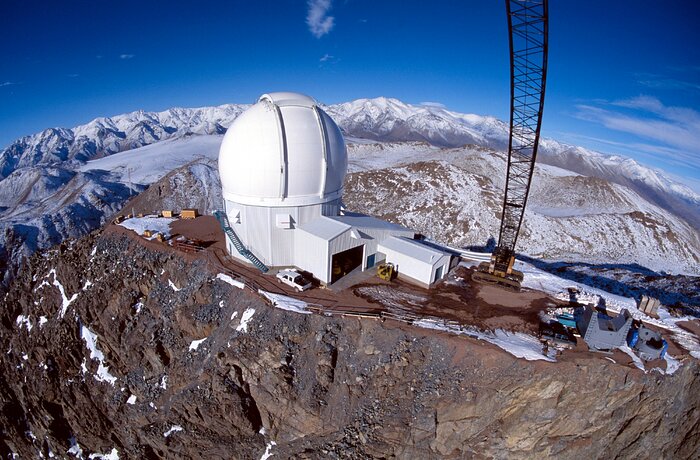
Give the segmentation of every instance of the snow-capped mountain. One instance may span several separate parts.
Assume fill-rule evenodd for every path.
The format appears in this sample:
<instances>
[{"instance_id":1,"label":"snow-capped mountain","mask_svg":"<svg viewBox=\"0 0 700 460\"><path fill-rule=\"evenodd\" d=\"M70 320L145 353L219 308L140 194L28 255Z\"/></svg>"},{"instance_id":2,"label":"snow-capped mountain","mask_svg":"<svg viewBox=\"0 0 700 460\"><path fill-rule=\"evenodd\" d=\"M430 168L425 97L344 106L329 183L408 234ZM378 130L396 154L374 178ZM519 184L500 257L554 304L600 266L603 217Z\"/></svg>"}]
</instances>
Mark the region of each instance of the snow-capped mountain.
<instances>
[{"instance_id":1,"label":"snow-capped mountain","mask_svg":"<svg viewBox=\"0 0 700 460\"><path fill-rule=\"evenodd\" d=\"M21 256L59 242L67 236L77 236L101 225L135 193L159 180L170 171L203 157L208 164L216 160L221 134L248 105L230 104L192 109L175 108L160 112L135 112L108 118L100 118L72 129L53 128L19 139L0 153L0 265L18 266ZM407 104L392 98L364 99L324 107L340 126L350 143L350 170L374 170L420 162L435 154L439 162L452 157L458 166L466 164L467 171L447 171L437 187L460 188L460 181L475 182L474 190L481 186L478 214L488 217L474 220L485 227L482 233L467 232L455 240L462 244L477 244L497 222L502 187L504 150L508 139L508 124L491 117L456 113L440 107ZM695 273L693 258L686 255L699 252L697 244L700 221L700 197L688 188L669 179L662 173L643 166L628 158L606 155L543 138L538 163L556 166L570 175L585 178L561 180L568 188L568 201L559 203L563 194L543 194L544 201L533 196L530 211L536 213L526 231L537 232L535 226L562 234L561 240L570 242L549 248L532 246L532 254L545 257L562 257L570 247L572 257L586 252L585 247L570 243L587 237L580 232L582 216L594 214L581 211L585 207L598 209L596 224L615 232L618 227L628 227L635 211L646 213L653 207L654 222L672 222L673 234L687 250L649 251L652 263L656 256L670 260L685 259L680 265L670 264L668 269ZM621 238L600 243L620 246L625 240ZM653 232L641 238L663 238L663 233ZM459 200L456 194L454 206L467 206L469 201ZM652 246L669 246L669 242L655 242ZM492 188L482 186L485 180L492 182ZM664 269L663 263L657 263L654 269Z\"/></svg>"},{"instance_id":2,"label":"snow-capped mountain","mask_svg":"<svg viewBox=\"0 0 700 460\"><path fill-rule=\"evenodd\" d=\"M51 165L72 160L82 162L172 138L190 135L223 134L232 121L249 106L237 104L229 104L216 107L209 107L190 109L174 108L161 112L150 112L138 111L113 117L102 117L72 129L51 128L33 135L22 137L0 152L0 179L7 178L15 169L39 165Z\"/></svg>"}]
</instances>

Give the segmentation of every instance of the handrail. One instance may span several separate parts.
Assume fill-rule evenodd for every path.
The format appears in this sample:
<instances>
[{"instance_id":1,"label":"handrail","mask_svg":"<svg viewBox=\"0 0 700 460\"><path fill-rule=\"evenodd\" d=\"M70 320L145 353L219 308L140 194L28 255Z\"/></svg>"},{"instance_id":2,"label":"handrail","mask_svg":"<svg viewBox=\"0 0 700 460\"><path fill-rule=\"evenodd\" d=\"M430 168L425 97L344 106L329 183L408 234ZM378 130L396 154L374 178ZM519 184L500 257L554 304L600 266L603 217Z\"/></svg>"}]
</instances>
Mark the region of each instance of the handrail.
<instances>
[{"instance_id":1,"label":"handrail","mask_svg":"<svg viewBox=\"0 0 700 460\"><path fill-rule=\"evenodd\" d=\"M265 273L270 269L249 250L245 247L237 235L230 226L228 218L225 212L217 210L213 213L225 234L227 235L233 245L240 254L247 259L257 268L262 272Z\"/></svg>"}]
</instances>

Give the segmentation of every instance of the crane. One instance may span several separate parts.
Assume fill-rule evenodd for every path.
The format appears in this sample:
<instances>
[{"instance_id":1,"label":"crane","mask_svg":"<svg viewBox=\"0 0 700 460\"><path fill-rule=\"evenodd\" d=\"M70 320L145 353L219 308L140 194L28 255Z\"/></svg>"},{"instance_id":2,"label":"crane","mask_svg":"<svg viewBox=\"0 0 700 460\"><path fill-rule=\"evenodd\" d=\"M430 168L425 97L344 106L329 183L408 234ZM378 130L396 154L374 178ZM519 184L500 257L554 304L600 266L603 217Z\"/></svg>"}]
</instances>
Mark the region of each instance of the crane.
<instances>
[{"instance_id":1,"label":"crane","mask_svg":"<svg viewBox=\"0 0 700 460\"><path fill-rule=\"evenodd\" d=\"M506 0L510 48L511 104L510 130L506 181L498 242L489 262L482 262L472 276L475 281L495 284L514 290L519 290L523 279L523 273L514 269L516 242L523 220L538 148L543 111L547 70L548 42L548 0Z\"/></svg>"}]
</instances>

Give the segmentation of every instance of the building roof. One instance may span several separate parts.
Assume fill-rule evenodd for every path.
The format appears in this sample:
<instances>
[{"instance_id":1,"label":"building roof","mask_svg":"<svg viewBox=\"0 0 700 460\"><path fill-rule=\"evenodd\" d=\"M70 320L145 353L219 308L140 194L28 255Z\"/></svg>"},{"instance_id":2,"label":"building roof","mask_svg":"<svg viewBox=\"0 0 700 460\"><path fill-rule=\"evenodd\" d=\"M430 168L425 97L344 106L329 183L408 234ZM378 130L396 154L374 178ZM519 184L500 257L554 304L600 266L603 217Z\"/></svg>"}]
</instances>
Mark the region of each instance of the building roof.
<instances>
[{"instance_id":1,"label":"building roof","mask_svg":"<svg viewBox=\"0 0 700 460\"><path fill-rule=\"evenodd\" d=\"M425 245L416 240L412 240L404 237L391 236L380 243L379 248L385 248L405 255L422 262L429 264L436 262L442 257L448 255L447 253Z\"/></svg>"},{"instance_id":2,"label":"building roof","mask_svg":"<svg viewBox=\"0 0 700 460\"><path fill-rule=\"evenodd\" d=\"M272 93L261 96L259 101L236 118L227 131L221 143L218 161L224 199L240 204L260 206L302 206L328 202L342 197L343 184L347 169L347 152L342 134L336 123L309 96L293 93Z\"/></svg>"},{"instance_id":3,"label":"building roof","mask_svg":"<svg viewBox=\"0 0 700 460\"><path fill-rule=\"evenodd\" d=\"M298 226L297 229L313 235L317 237L328 241L338 236L353 227L326 216L322 216L304 224Z\"/></svg>"},{"instance_id":4,"label":"building roof","mask_svg":"<svg viewBox=\"0 0 700 460\"><path fill-rule=\"evenodd\" d=\"M328 217L331 219L336 221L356 228L361 231L375 229L380 230L399 231L412 232L412 231L400 225L391 223L371 216L353 213L346 213L345 215Z\"/></svg>"},{"instance_id":5,"label":"building roof","mask_svg":"<svg viewBox=\"0 0 700 460\"><path fill-rule=\"evenodd\" d=\"M413 233L413 231L402 226L384 221L374 217L361 214L349 213L347 215L337 216L322 216L304 224L298 226L297 229L329 241L337 237L347 231L358 232L352 237L371 239L377 236L377 231L383 232L388 232ZM382 233L381 238L387 234Z\"/></svg>"}]
</instances>

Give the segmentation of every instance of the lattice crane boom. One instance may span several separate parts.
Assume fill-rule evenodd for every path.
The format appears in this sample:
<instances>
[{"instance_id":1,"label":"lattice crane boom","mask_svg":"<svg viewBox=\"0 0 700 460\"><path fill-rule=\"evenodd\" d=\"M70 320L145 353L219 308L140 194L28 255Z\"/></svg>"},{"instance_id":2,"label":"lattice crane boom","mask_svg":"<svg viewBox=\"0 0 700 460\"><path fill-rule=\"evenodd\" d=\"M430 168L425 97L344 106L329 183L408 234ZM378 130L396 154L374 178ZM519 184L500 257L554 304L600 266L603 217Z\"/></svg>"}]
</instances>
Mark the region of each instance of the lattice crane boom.
<instances>
[{"instance_id":1,"label":"lattice crane boom","mask_svg":"<svg viewBox=\"0 0 700 460\"><path fill-rule=\"evenodd\" d=\"M479 281L495 283L519 289L523 274L513 269L516 242L523 220L538 148L544 102L547 67L548 43L548 0L506 0L510 49L511 87L511 111L509 144L506 183L498 243L489 263L482 263L473 277Z\"/></svg>"}]
</instances>

